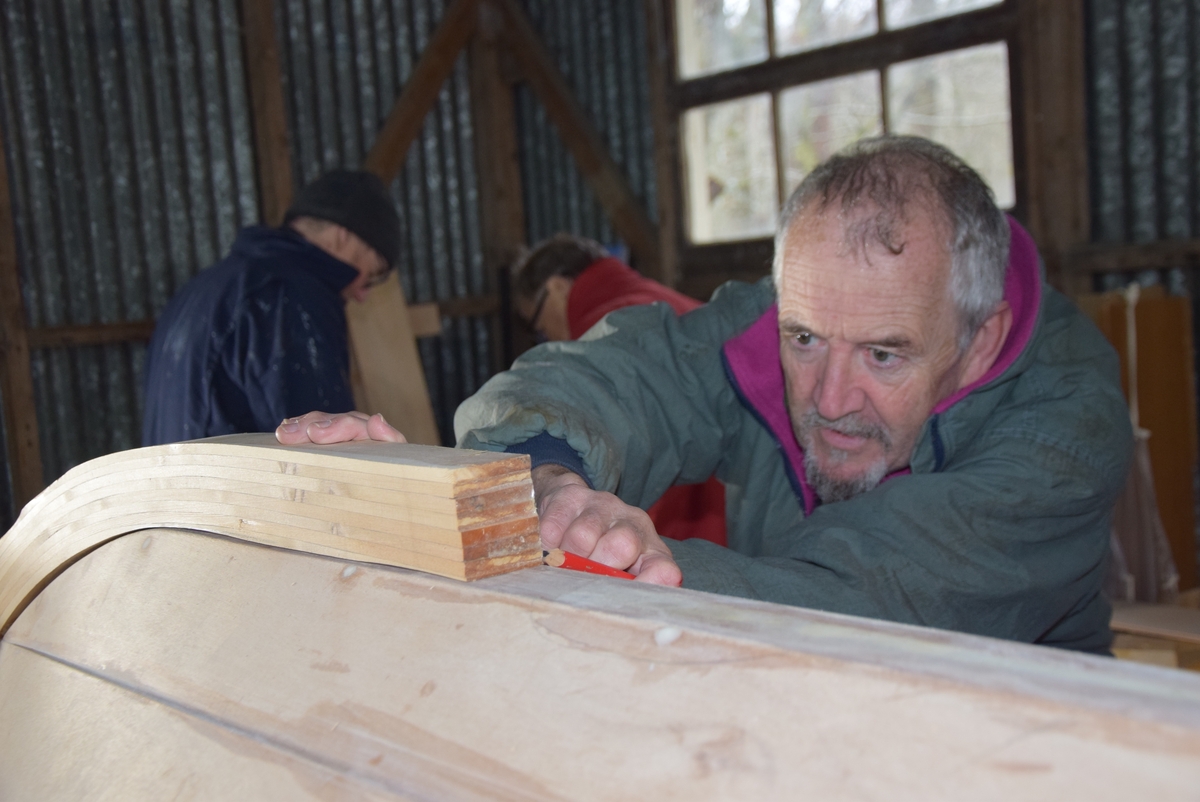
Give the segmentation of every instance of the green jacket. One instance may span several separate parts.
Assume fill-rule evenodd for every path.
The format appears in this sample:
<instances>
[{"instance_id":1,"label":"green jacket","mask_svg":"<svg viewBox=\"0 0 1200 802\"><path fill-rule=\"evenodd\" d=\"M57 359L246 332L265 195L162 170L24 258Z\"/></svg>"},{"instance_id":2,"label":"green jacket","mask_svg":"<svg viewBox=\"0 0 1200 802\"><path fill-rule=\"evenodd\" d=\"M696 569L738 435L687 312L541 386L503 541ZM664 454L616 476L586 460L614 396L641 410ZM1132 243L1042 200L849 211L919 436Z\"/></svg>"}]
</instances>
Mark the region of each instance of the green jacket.
<instances>
[{"instance_id":1,"label":"green jacket","mask_svg":"<svg viewBox=\"0 0 1200 802\"><path fill-rule=\"evenodd\" d=\"M586 477L596 489L613 492L627 503L647 508L670 484L701 482L714 472L726 487L729 549L698 540L669 543L688 588L1100 653L1110 646L1109 607L1102 595L1112 505L1125 480L1132 438L1115 353L1091 323L1066 299L1041 281L1033 243L1015 224L1007 296L1014 309L1014 328L995 368L962 397L942 402L926 423L906 472L851 500L820 506L804 483L798 447L786 421L772 286L767 278L755 285L727 283L706 306L679 318L665 305L635 307L610 314L581 340L535 347L460 406L455 420L460 447L501 450L544 433L562 439L581 457ZM772 396L773 371L778 371L778 396Z\"/></svg>"}]
</instances>

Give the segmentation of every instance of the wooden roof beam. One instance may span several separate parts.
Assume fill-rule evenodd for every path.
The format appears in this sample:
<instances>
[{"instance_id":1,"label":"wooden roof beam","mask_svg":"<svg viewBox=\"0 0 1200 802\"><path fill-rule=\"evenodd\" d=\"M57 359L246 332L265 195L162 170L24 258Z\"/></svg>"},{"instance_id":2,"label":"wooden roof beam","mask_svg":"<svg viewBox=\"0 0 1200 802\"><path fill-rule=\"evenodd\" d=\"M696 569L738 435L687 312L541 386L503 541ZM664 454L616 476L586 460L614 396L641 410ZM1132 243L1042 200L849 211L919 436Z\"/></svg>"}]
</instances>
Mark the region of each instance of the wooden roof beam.
<instances>
[{"instance_id":1,"label":"wooden roof beam","mask_svg":"<svg viewBox=\"0 0 1200 802\"><path fill-rule=\"evenodd\" d=\"M477 0L457 0L448 9L389 114L364 162L363 168L377 174L387 185L393 181L402 167L409 148L419 132L428 113L432 108L445 81L449 76L460 53L473 34L477 23Z\"/></svg>"},{"instance_id":2,"label":"wooden roof beam","mask_svg":"<svg viewBox=\"0 0 1200 802\"><path fill-rule=\"evenodd\" d=\"M17 512L43 489L44 484L37 415L32 378L25 312L22 298L7 163L2 155L6 149L0 132L0 389L3 399L5 433L11 477L14 507Z\"/></svg>"},{"instance_id":3,"label":"wooden roof beam","mask_svg":"<svg viewBox=\"0 0 1200 802\"><path fill-rule=\"evenodd\" d=\"M525 78L545 108L582 173L607 213L614 227L634 253L643 272L658 274L661 258L658 229L649 217L621 170L610 156L604 142L571 92L565 80L533 29L521 8L512 0L489 0L503 13L512 54Z\"/></svg>"}]
</instances>

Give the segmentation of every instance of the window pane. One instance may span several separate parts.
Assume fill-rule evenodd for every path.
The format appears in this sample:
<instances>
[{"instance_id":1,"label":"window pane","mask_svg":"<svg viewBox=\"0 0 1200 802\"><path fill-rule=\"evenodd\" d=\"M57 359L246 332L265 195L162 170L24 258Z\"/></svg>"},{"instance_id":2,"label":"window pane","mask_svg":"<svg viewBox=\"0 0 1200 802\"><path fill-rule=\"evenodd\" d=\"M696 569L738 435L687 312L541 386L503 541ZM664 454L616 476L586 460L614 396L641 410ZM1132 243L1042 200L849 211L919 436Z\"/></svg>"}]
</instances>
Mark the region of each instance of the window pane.
<instances>
[{"instance_id":1,"label":"window pane","mask_svg":"<svg viewBox=\"0 0 1200 802\"><path fill-rule=\"evenodd\" d=\"M979 172L991 187L1001 208L1011 208L1015 197L1013 174L1007 48L1004 43L995 43L894 65L889 68L887 83L889 125L892 132L924 136L948 147Z\"/></svg>"},{"instance_id":2,"label":"window pane","mask_svg":"<svg viewBox=\"0 0 1200 802\"><path fill-rule=\"evenodd\" d=\"M774 0L774 19L776 34L776 52L781 55L804 50L809 50L839 42L870 35L877 31L877 17L875 0Z\"/></svg>"},{"instance_id":3,"label":"window pane","mask_svg":"<svg viewBox=\"0 0 1200 802\"><path fill-rule=\"evenodd\" d=\"M703 243L772 235L777 213L777 181L770 95L762 94L742 99L691 109L683 117L684 152L686 163L689 229L692 242Z\"/></svg>"},{"instance_id":4,"label":"window pane","mask_svg":"<svg viewBox=\"0 0 1200 802\"><path fill-rule=\"evenodd\" d=\"M882 120L879 73L872 71L793 88L779 93L780 123L785 186L788 193L817 165L839 150L863 137L882 133Z\"/></svg>"},{"instance_id":5,"label":"window pane","mask_svg":"<svg viewBox=\"0 0 1200 802\"><path fill-rule=\"evenodd\" d=\"M765 13L765 0L676 0L676 25L680 78L689 78L761 61L767 58L767 47Z\"/></svg>"},{"instance_id":6,"label":"window pane","mask_svg":"<svg viewBox=\"0 0 1200 802\"><path fill-rule=\"evenodd\" d=\"M1002 0L884 0L885 26L890 29L912 25L934 19L984 7L999 4Z\"/></svg>"}]
</instances>

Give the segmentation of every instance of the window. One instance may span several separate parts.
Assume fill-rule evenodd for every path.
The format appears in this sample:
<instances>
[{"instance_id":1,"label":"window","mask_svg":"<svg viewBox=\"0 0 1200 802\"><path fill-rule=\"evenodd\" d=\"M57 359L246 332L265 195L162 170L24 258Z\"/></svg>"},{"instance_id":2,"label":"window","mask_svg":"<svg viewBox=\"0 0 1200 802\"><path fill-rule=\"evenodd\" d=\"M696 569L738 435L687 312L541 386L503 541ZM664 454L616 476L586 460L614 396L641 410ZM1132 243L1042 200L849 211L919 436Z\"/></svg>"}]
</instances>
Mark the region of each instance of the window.
<instances>
[{"instance_id":1,"label":"window","mask_svg":"<svg viewBox=\"0 0 1200 802\"><path fill-rule=\"evenodd\" d=\"M679 110L687 239L697 245L769 237L782 201L815 165L857 139L885 132L917 134L944 144L977 169L991 187L1001 208L1013 207L1015 196L1007 34L1014 0L674 0Z\"/></svg>"}]
</instances>

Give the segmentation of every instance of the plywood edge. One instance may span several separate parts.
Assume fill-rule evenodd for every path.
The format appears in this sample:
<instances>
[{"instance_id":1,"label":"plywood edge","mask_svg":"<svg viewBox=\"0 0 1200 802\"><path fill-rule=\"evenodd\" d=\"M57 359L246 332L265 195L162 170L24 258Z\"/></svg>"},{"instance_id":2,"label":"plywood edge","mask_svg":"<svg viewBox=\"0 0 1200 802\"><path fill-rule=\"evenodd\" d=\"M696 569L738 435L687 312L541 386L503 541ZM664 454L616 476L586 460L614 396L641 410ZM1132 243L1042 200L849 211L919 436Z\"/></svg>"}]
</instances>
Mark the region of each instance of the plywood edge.
<instances>
[{"instance_id":1,"label":"plywood edge","mask_svg":"<svg viewBox=\"0 0 1200 802\"><path fill-rule=\"evenodd\" d=\"M98 546L129 532L164 526L204 531L264 545L414 569L462 580L484 577L540 563L541 553L527 457L405 444L366 442L306 447L280 446L270 434L228 436L114 453L91 461L68 472L29 504L0 543L0 637L33 597L62 570ZM381 489L370 501L344 499L348 486L358 482ZM430 494L446 499L443 504L430 503Z\"/></svg>"}]
</instances>

